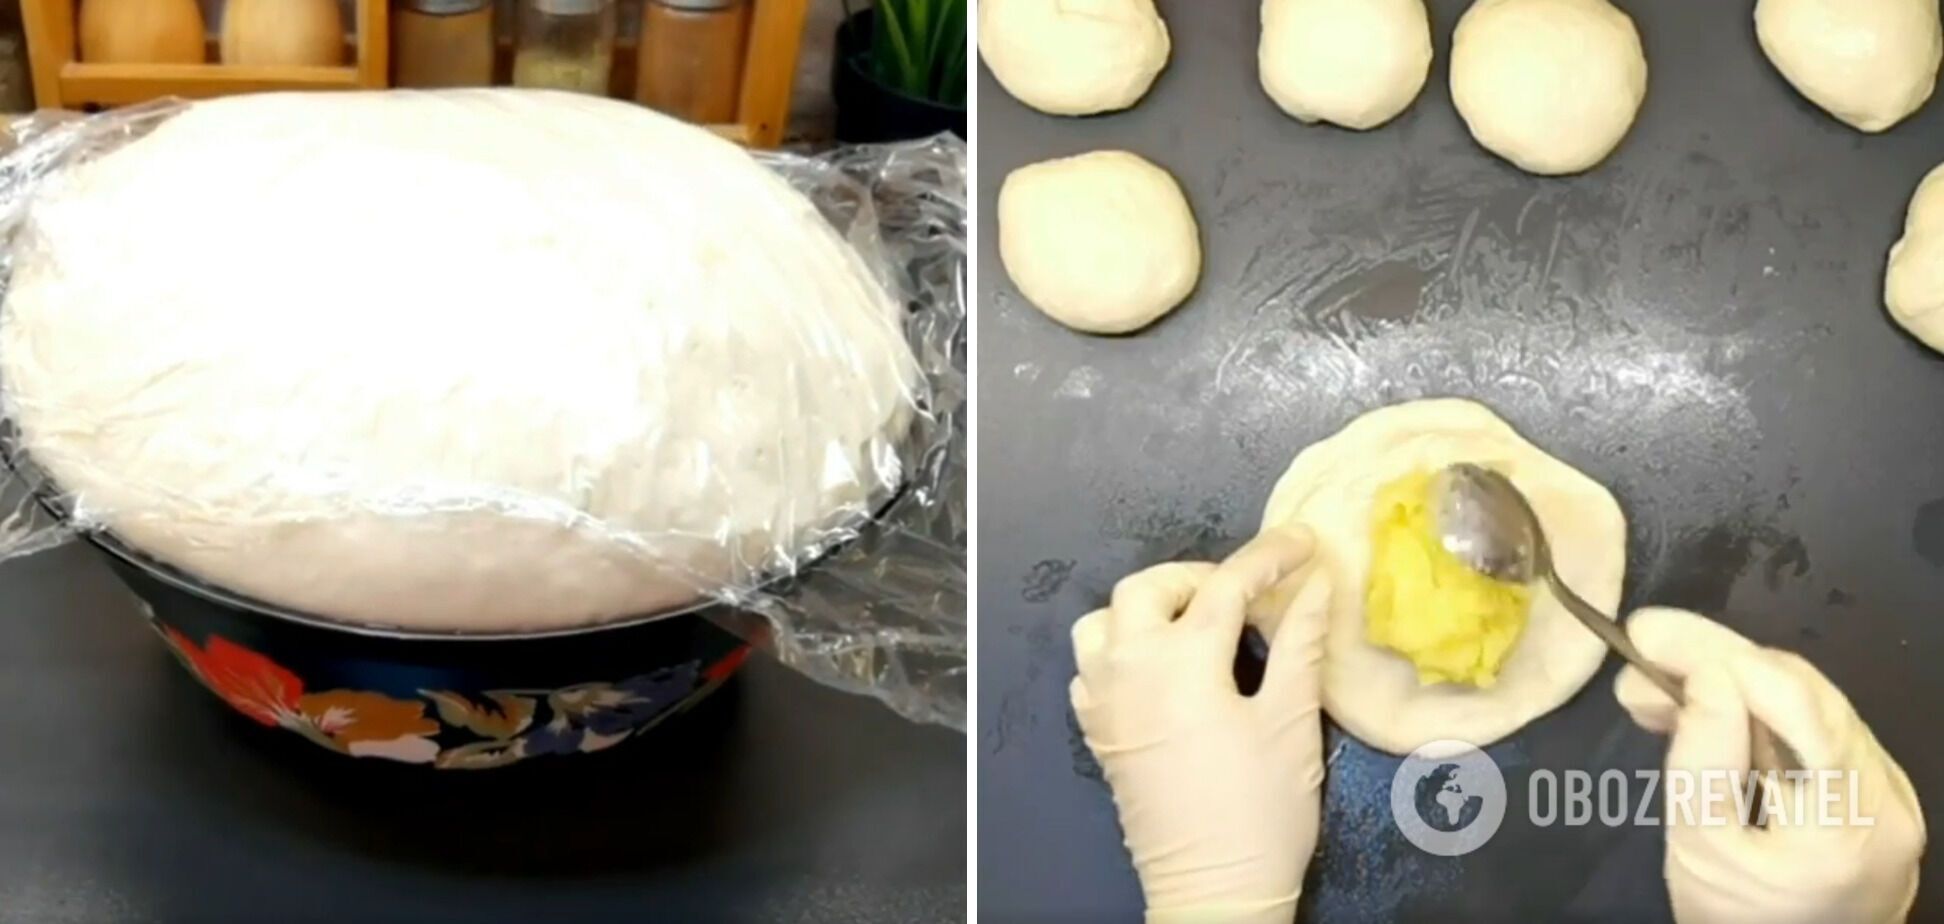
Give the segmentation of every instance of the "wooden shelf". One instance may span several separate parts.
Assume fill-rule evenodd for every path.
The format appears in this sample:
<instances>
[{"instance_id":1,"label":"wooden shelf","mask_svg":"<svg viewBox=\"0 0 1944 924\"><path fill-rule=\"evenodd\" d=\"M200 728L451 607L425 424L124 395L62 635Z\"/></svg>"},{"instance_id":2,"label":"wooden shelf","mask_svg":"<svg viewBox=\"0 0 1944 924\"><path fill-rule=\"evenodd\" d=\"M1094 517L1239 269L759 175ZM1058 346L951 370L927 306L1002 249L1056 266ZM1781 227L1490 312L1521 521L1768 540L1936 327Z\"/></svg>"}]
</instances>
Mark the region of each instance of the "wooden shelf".
<instances>
[{"instance_id":1,"label":"wooden shelf","mask_svg":"<svg viewBox=\"0 0 1944 924\"><path fill-rule=\"evenodd\" d=\"M158 65L90 64L71 62L61 68L59 80L62 97L105 106L128 105L167 96L205 98L242 93L282 90L341 90L361 88L358 70L348 67L235 67L219 65Z\"/></svg>"},{"instance_id":2,"label":"wooden shelf","mask_svg":"<svg viewBox=\"0 0 1944 924\"><path fill-rule=\"evenodd\" d=\"M350 67L245 67L216 64L186 65L99 64L76 61L76 0L20 0L37 107L74 109L128 105L163 97L206 98L250 92L373 89L389 87L389 3L385 0L355 0ZM722 137L753 147L775 147L785 132L808 0L749 0L754 3L735 123L704 126ZM616 50L609 95L624 99L633 97L636 54L632 42ZM510 67L510 45L501 41L496 78L505 83Z\"/></svg>"},{"instance_id":3,"label":"wooden shelf","mask_svg":"<svg viewBox=\"0 0 1944 924\"><path fill-rule=\"evenodd\" d=\"M239 67L216 64L166 65L85 63L76 60L76 0L19 0L37 103L40 108L70 108L123 105L168 96L203 98L239 93L281 90L334 90L384 87L387 80L388 0L354 0L353 64L345 67Z\"/></svg>"}]
</instances>

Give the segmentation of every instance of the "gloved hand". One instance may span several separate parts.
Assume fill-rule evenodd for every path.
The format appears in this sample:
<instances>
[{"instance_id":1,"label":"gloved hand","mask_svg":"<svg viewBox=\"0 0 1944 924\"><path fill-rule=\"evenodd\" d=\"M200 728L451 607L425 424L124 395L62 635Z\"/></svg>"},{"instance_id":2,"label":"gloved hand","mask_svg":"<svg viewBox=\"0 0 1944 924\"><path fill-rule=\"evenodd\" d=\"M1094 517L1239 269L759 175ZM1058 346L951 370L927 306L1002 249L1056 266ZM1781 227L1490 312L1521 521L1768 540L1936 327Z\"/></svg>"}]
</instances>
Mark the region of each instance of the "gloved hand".
<instances>
[{"instance_id":1,"label":"gloved hand","mask_svg":"<svg viewBox=\"0 0 1944 924\"><path fill-rule=\"evenodd\" d=\"M1717 924L1721 922L1886 924L1905 920L1914 899L1926 828L1908 776L1879 744L1840 691L1804 659L1792 653L1760 647L1723 626L1686 611L1647 608L1627 619L1628 633L1644 655L1684 680L1685 708L1678 708L1645 677L1629 666L1616 679L1616 698L1642 728L1672 735L1661 790L1672 795L1673 774L1687 773L1700 791L1701 770L1748 770L1750 715L1756 716L1799 754L1808 770L1842 770L1857 773L1855 806L1849 805L1850 780L1807 781L1803 801L1796 803L1795 786L1783 785L1770 801L1786 809L1759 828L1726 823L1703 824L1700 796L1692 799L1690 813L1665 804L1662 819L1667 838L1665 873L1676 919L1684 924ZM1837 793L1841 801L1825 808L1816 801L1823 791ZM1874 819L1873 827L1840 823L1849 816Z\"/></svg>"},{"instance_id":2,"label":"gloved hand","mask_svg":"<svg viewBox=\"0 0 1944 924\"><path fill-rule=\"evenodd\" d=\"M1109 608L1086 615L1072 629L1079 674L1070 686L1072 704L1087 741L1112 788L1128 847L1144 891L1150 924L1185 922L1291 924L1307 863L1317 844L1323 774L1319 672L1330 590L1321 575L1307 581L1279 620L1261 687L1252 698L1240 694L1231 672L1250 599L1301 567L1312 556L1314 537L1303 530L1264 533L1222 564L1176 563L1149 568L1116 584Z\"/></svg>"}]
</instances>

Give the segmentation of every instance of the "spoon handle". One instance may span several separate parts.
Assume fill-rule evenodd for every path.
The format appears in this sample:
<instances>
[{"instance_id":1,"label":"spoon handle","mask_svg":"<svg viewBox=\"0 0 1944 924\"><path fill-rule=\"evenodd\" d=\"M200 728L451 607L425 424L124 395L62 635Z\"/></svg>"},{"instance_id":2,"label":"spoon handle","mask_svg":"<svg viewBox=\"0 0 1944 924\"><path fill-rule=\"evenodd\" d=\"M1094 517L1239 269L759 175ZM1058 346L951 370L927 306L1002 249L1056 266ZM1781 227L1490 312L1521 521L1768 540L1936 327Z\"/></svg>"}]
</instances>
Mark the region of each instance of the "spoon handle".
<instances>
[{"instance_id":1,"label":"spoon handle","mask_svg":"<svg viewBox=\"0 0 1944 924\"><path fill-rule=\"evenodd\" d=\"M1641 654L1621 626L1584 601L1561 580L1556 573L1549 569L1545 575L1547 584L1561 604L1591 631L1673 700L1677 706L1684 705L1685 699L1680 681Z\"/></svg>"},{"instance_id":2,"label":"spoon handle","mask_svg":"<svg viewBox=\"0 0 1944 924\"><path fill-rule=\"evenodd\" d=\"M1545 575L1546 583L1563 606L1610 647L1673 700L1678 707L1685 704L1682 683L1641 654L1621 626L1584 601L1550 568ZM1750 747L1751 763L1756 769L1783 772L1805 769L1801 757L1761 721L1750 716Z\"/></svg>"}]
</instances>

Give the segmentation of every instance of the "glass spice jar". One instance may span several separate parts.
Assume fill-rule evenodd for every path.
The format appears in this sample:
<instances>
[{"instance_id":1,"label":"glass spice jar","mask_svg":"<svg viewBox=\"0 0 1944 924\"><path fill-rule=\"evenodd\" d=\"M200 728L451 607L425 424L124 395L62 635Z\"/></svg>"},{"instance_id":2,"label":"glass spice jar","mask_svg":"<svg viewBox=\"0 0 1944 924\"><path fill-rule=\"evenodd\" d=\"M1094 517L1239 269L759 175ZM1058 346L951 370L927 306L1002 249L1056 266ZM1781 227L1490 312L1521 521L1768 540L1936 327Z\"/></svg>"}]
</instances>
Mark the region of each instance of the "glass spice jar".
<instances>
[{"instance_id":1,"label":"glass spice jar","mask_svg":"<svg viewBox=\"0 0 1944 924\"><path fill-rule=\"evenodd\" d=\"M726 123L736 121L750 17L749 0L645 0L637 62L636 100L641 104L698 123Z\"/></svg>"},{"instance_id":2,"label":"glass spice jar","mask_svg":"<svg viewBox=\"0 0 1944 924\"><path fill-rule=\"evenodd\" d=\"M613 62L617 19L614 0L521 0L512 78L514 86L566 90L603 96L608 92Z\"/></svg>"},{"instance_id":3,"label":"glass spice jar","mask_svg":"<svg viewBox=\"0 0 1944 924\"><path fill-rule=\"evenodd\" d=\"M393 86L413 88L484 86L492 84L495 50L493 0L402 0L391 23Z\"/></svg>"}]
</instances>

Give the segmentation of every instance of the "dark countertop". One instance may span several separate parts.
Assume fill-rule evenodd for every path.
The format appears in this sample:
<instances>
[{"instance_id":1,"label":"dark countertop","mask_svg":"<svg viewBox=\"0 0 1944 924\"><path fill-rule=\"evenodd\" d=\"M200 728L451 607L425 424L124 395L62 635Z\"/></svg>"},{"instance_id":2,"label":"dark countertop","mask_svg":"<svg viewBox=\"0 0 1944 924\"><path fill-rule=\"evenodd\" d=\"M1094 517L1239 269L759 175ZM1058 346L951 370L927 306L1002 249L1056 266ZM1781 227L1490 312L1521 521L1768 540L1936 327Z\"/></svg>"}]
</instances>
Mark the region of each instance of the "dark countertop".
<instances>
[{"instance_id":1,"label":"dark countertop","mask_svg":"<svg viewBox=\"0 0 1944 924\"><path fill-rule=\"evenodd\" d=\"M99 924L246 921L607 921L940 922L965 920L965 738L953 732L908 724L873 702L825 690L761 658L697 710L613 751L487 771L448 773L349 760L236 716L194 683L144 623L132 598L87 548L68 547L0 566L0 922Z\"/></svg>"},{"instance_id":2,"label":"dark countertop","mask_svg":"<svg viewBox=\"0 0 1944 924\"><path fill-rule=\"evenodd\" d=\"M1532 178L1473 145L1448 98L1449 39L1463 0L1433 0L1435 61L1425 92L1401 119L1368 134L1300 124L1276 111L1256 82L1257 3L1160 2L1175 38L1172 62L1148 98L1128 113L1062 120L1027 111L980 69L979 206L989 217L1003 176L1028 162L1112 146L1138 151L1178 175L1200 220L1207 261L1198 294L1157 326L1127 338L1091 338L1062 329L1020 300L998 263L994 222L981 222L979 604L980 909L983 921L1130 921L1140 905L1107 792L1074 729L1065 698L1072 667L1067 628L1127 573L1170 558L1222 556L1254 532L1270 488L1297 451L1367 410L1418 396L1465 395L1486 401L1537 443L1613 488L1631 518L1628 604L1678 604L1713 614L1760 641L1801 650L1845 690L1936 813L1944 803L1944 757L1927 704L1943 698L1944 498L1944 361L1897 330L1880 307L1883 265L1916 182L1944 156L1944 98L1887 135L1861 135L1799 99L1760 55L1746 3L1627 0L1650 57L1650 90L1639 120L1614 157L1581 177ZM1575 700L1493 748L1513 797L1505 825L1484 850L1452 861L1418 853L1395 832L1384 799L1397 760L1333 740L1322 850L1312 863L1305 910L1316 920L1666 920L1659 828L1535 827L1523 820L1530 771L1658 767L1662 742L1633 728L1611 697L1612 660ZM1913 920L1944 919L1944 862L1932 848Z\"/></svg>"}]
</instances>

